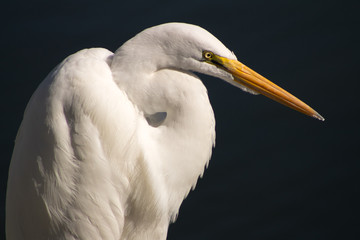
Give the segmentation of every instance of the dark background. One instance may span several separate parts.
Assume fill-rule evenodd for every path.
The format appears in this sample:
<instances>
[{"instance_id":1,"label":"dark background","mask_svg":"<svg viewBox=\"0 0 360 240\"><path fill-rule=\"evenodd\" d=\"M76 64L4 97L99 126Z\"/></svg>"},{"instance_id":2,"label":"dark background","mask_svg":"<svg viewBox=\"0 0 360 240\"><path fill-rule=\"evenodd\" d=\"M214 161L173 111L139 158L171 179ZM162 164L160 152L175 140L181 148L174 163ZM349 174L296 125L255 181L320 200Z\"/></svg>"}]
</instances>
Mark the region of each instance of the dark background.
<instances>
[{"instance_id":1,"label":"dark background","mask_svg":"<svg viewBox=\"0 0 360 240\"><path fill-rule=\"evenodd\" d=\"M5 201L7 174L15 137L26 105L31 95L48 72L67 56L83 48L102 47L114 51L125 41L145 28L165 22L178 21L200 25L218 37L227 47L235 52L239 60L308 103L327 119L323 122L302 115L262 96L252 96L220 80L205 76L201 76L208 89L217 120L217 145L208 169L196 188L183 203L177 222L170 226L168 239L360 239L358 206L360 202L359 193L359 92L359 1L270 1L252 0L242 1L218 0L196 1L192 0L172 1L93 1L75 0L49 1L15 1L2 3L1 27L1 108L0 239L4 237Z\"/></svg>"}]
</instances>

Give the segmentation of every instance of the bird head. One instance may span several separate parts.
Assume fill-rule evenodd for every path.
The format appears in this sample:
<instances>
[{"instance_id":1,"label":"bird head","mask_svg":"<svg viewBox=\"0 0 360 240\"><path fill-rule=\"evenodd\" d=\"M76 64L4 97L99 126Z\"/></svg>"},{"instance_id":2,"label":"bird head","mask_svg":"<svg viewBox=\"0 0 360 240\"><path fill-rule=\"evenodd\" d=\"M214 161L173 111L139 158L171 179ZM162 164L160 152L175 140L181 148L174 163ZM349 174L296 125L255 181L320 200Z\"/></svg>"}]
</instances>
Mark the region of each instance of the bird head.
<instances>
[{"instance_id":1,"label":"bird head","mask_svg":"<svg viewBox=\"0 0 360 240\"><path fill-rule=\"evenodd\" d=\"M115 55L120 55L124 54L137 56L137 59L141 59L140 63L142 68L147 65L150 72L171 68L176 70L197 72L216 77L222 79L231 84L247 92L254 94L261 94L282 104L295 110L320 120L325 120L322 116L302 101L237 60L234 53L224 46L224 44L206 30L198 26L184 23L168 23L149 28L145 30L126 43L117 51Z\"/></svg>"}]
</instances>

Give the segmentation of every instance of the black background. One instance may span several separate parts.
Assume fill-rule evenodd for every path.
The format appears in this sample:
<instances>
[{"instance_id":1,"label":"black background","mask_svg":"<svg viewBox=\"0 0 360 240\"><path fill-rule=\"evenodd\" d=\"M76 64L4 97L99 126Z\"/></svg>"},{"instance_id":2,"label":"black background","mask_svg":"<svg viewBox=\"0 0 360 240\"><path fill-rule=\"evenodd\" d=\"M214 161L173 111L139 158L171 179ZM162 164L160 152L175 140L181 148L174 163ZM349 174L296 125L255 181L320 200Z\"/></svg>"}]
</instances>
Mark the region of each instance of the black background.
<instances>
[{"instance_id":1,"label":"black background","mask_svg":"<svg viewBox=\"0 0 360 240\"><path fill-rule=\"evenodd\" d=\"M14 1L2 3L1 25L1 115L0 238L4 238L5 200L7 173L17 130L22 119L23 112L31 95L48 72L67 56L83 48L102 47L114 51L125 41L147 27L171 21L187 22L202 26L221 40L227 47L235 52L239 60L308 103L327 119L324 123L288 109L262 96L252 96L220 80L206 76L201 76L208 89L217 120L217 143L208 169L196 188L183 203L178 220L170 226L168 239L360 239L359 228L359 143L359 26L358 12L360 8L358 1L273 1L249 0L245 1L215 0L200 1L188 0L176 1L86 1L82 0L42 1Z\"/></svg>"}]
</instances>

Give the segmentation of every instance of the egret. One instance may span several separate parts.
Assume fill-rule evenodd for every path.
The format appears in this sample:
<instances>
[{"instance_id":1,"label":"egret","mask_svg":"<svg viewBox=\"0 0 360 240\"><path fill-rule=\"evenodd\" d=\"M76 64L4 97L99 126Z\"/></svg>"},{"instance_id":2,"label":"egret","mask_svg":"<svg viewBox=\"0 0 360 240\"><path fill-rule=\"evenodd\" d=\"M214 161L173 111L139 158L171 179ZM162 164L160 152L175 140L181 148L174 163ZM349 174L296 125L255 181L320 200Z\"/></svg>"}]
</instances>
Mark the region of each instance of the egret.
<instances>
[{"instance_id":1,"label":"egret","mask_svg":"<svg viewBox=\"0 0 360 240\"><path fill-rule=\"evenodd\" d=\"M319 114L303 102L238 61L235 55L210 33L198 26L182 23L167 23L144 30L126 42L114 53L102 48L95 48L82 50L68 57L53 70L40 85L29 101L17 136L9 170L6 205L6 232L8 240L19 239L166 239L169 224L175 220L182 202L202 174L209 161L215 141L215 120L205 87L195 73L200 73L219 78L252 94L262 94L302 113L323 120Z\"/></svg>"}]
</instances>

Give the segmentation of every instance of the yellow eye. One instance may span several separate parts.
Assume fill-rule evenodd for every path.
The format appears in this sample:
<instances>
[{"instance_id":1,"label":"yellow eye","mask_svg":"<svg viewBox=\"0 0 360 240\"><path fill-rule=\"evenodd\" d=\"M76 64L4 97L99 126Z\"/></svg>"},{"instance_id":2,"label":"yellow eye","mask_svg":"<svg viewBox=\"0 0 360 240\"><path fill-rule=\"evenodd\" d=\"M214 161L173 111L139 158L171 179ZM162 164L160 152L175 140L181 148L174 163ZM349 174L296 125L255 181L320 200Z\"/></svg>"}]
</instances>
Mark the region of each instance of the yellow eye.
<instances>
[{"instance_id":1,"label":"yellow eye","mask_svg":"<svg viewBox=\"0 0 360 240\"><path fill-rule=\"evenodd\" d=\"M204 51L203 53L203 57L207 60L211 60L213 56L213 53L209 51Z\"/></svg>"}]
</instances>

